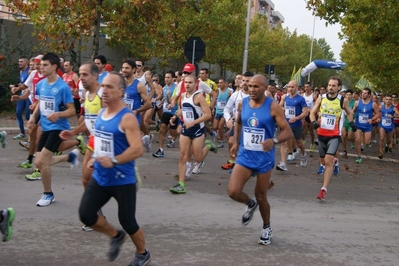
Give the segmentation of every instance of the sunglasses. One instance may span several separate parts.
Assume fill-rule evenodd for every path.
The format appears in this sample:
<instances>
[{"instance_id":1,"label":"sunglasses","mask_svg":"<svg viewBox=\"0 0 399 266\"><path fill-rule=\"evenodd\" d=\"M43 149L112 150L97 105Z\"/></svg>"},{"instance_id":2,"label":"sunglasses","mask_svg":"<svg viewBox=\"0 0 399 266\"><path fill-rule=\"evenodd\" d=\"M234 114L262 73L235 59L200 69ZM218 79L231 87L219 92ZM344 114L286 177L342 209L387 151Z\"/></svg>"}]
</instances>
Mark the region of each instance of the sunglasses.
<instances>
[{"instance_id":1,"label":"sunglasses","mask_svg":"<svg viewBox=\"0 0 399 266\"><path fill-rule=\"evenodd\" d=\"M136 67L142 67L142 65L138 65L137 63Z\"/></svg>"},{"instance_id":2,"label":"sunglasses","mask_svg":"<svg viewBox=\"0 0 399 266\"><path fill-rule=\"evenodd\" d=\"M183 71L183 74L188 75L189 75L193 72L189 72Z\"/></svg>"},{"instance_id":3,"label":"sunglasses","mask_svg":"<svg viewBox=\"0 0 399 266\"><path fill-rule=\"evenodd\" d=\"M159 80L154 80L156 79L152 80L152 82L159 82Z\"/></svg>"}]
</instances>

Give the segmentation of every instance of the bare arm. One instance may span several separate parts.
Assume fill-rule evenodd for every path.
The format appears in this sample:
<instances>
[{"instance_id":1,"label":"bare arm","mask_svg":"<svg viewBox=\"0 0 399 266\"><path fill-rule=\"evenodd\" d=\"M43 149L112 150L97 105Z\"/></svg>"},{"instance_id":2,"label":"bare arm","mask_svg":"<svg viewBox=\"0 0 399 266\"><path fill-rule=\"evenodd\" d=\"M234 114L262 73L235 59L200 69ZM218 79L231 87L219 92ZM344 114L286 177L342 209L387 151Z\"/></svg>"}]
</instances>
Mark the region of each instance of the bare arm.
<instances>
[{"instance_id":1,"label":"bare arm","mask_svg":"<svg viewBox=\"0 0 399 266\"><path fill-rule=\"evenodd\" d=\"M136 113L136 114L141 112L144 111L148 110L151 106L151 104L149 96L147 95L147 91L145 86L141 83L139 82L137 86L138 91L142 100L144 101L144 104L139 108L133 111Z\"/></svg>"},{"instance_id":2,"label":"bare arm","mask_svg":"<svg viewBox=\"0 0 399 266\"><path fill-rule=\"evenodd\" d=\"M127 163L140 157L143 153L143 148L140 131L137 119L134 115L128 113L123 116L120 126L125 133L129 146L124 152L115 157L119 164Z\"/></svg>"},{"instance_id":3,"label":"bare arm","mask_svg":"<svg viewBox=\"0 0 399 266\"><path fill-rule=\"evenodd\" d=\"M318 97L314 105L314 106L310 112L310 116L309 116L311 123L316 122L314 121L318 122L316 120L316 116L320 108L321 101L321 97Z\"/></svg>"},{"instance_id":4,"label":"bare arm","mask_svg":"<svg viewBox=\"0 0 399 266\"><path fill-rule=\"evenodd\" d=\"M291 129L288 122L285 117L283 110L279 107L277 103L273 102L271 106L271 114L275 120L281 131L279 135L277 136L278 142L278 143L282 143L285 142L294 137Z\"/></svg>"}]
</instances>

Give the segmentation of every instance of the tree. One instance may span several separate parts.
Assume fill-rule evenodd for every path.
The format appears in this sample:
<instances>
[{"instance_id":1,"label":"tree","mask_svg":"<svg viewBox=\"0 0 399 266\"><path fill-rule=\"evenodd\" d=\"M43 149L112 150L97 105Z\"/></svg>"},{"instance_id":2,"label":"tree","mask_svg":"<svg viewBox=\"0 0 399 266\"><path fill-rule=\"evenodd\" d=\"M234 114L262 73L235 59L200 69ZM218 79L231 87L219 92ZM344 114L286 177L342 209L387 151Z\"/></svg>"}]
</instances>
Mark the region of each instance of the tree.
<instances>
[{"instance_id":1,"label":"tree","mask_svg":"<svg viewBox=\"0 0 399 266\"><path fill-rule=\"evenodd\" d=\"M327 20L330 23L342 23L342 38L347 39L340 57L347 63L347 70L359 78L363 75L380 89L388 88L399 81L399 74L396 72L399 67L399 56L396 51L399 44L399 24L397 23L399 15L399 2L395 0L389 0L379 3L369 0L349 0L345 1L335 0L314 0L308 2L309 6L314 5L316 15Z\"/></svg>"}]
</instances>

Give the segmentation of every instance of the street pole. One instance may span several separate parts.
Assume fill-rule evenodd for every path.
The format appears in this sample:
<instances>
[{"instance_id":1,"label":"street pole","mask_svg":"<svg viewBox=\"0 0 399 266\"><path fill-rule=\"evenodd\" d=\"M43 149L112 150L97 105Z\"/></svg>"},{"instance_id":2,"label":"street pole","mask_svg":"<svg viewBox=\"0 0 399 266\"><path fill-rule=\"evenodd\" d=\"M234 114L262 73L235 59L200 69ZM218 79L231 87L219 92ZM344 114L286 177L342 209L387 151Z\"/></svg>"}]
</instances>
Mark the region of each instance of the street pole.
<instances>
[{"instance_id":1,"label":"street pole","mask_svg":"<svg viewBox=\"0 0 399 266\"><path fill-rule=\"evenodd\" d=\"M192 58L192 62L190 63L194 64L195 58L195 46L196 40L193 40L193 49Z\"/></svg>"},{"instance_id":2,"label":"street pole","mask_svg":"<svg viewBox=\"0 0 399 266\"><path fill-rule=\"evenodd\" d=\"M249 32L250 30L250 22L251 10L252 0L248 0L247 20L246 23L246 29L245 44L243 62L243 70L242 74L243 74L247 71L248 53Z\"/></svg>"},{"instance_id":3,"label":"street pole","mask_svg":"<svg viewBox=\"0 0 399 266\"><path fill-rule=\"evenodd\" d=\"M314 15L313 29L312 38L311 44L310 55L309 63L313 62L312 61L312 57L314 42L315 29L316 15ZM310 82L310 72L308 75L308 82Z\"/></svg>"}]
</instances>

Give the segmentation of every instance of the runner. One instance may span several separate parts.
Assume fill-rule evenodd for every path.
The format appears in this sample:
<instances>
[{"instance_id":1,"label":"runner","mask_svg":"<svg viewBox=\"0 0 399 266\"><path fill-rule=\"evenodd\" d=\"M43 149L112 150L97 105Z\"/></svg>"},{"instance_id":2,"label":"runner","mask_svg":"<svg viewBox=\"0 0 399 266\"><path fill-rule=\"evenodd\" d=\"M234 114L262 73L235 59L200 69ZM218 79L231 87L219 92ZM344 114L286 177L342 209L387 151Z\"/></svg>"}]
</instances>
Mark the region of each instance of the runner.
<instances>
[{"instance_id":1,"label":"runner","mask_svg":"<svg viewBox=\"0 0 399 266\"><path fill-rule=\"evenodd\" d=\"M298 94L298 86L297 81L293 80L288 83L287 88L288 93L282 96L281 100L279 105L284 108L285 112L285 116L293 132L296 145L300 148L302 154L300 165L305 167L307 164L307 156L304 145L302 141L302 120L307 116L308 112L308 107L304 98ZM284 171L288 171L286 164L286 157L289 162L296 159L296 153L294 149L293 150L294 142L291 138L286 144L284 141L281 145L281 161L276 167L277 170ZM288 143L288 159L286 156L287 152L287 145Z\"/></svg>"},{"instance_id":2,"label":"runner","mask_svg":"<svg viewBox=\"0 0 399 266\"><path fill-rule=\"evenodd\" d=\"M51 165L61 162L69 162L74 166L78 165L78 160L79 150L75 149L67 155L54 156L54 152L57 152L62 141L58 134L63 130L68 130L70 126L67 118L71 117L75 115L75 111L73 99L71 91L69 87L57 74L60 62L59 56L53 53L48 53L43 56L41 63L41 68L42 74L47 77L37 84L36 92L39 98L37 106L28 124L33 124L36 122L34 118L40 112L41 125L43 130L38 144L36 156L36 165L40 171L42 176L42 182L44 190L43 195L36 205L42 207L50 205L55 199L51 184Z\"/></svg>"},{"instance_id":3,"label":"runner","mask_svg":"<svg viewBox=\"0 0 399 266\"><path fill-rule=\"evenodd\" d=\"M258 243L264 245L271 244L272 230L270 226L270 206L267 199L267 190L270 185L270 179L272 170L274 166L275 154L275 145L279 143L284 142L293 137L293 133L288 124L281 108L272 98L265 95L267 87L267 81L265 77L261 75L256 75L249 81L249 95L251 96L244 99L239 103L235 128L235 141L231 151L232 156L237 157L236 164L230 177L228 188L228 195L234 200L247 205L246 210L242 218L242 224L247 225L251 222L255 210L259 207L263 223L263 227ZM255 188L255 199L251 199L243 190L245 184L254 172L257 176ZM281 130L280 134L276 139L273 135L277 124Z\"/></svg>"},{"instance_id":4,"label":"runner","mask_svg":"<svg viewBox=\"0 0 399 266\"><path fill-rule=\"evenodd\" d=\"M361 99L356 102L353 108L353 112L357 113L356 117L355 122L357 129L355 133L355 142L356 150L357 154L356 163L362 163L361 150L361 139L363 134L365 144L370 146L371 142L372 120L376 120L380 115L380 111L376 103L372 101L371 96L371 91L368 87L362 90Z\"/></svg>"},{"instance_id":5,"label":"runner","mask_svg":"<svg viewBox=\"0 0 399 266\"><path fill-rule=\"evenodd\" d=\"M95 124L94 157L87 163L89 168L94 169L93 176L85 190L79 208L79 215L82 222L96 231L106 234L111 238L110 248L107 255L110 262L117 260L120 254L120 247L129 235L136 248L136 253L130 265L146 265L151 259L150 251L146 250L144 233L137 223L135 215L136 209L136 186L135 159L139 158L143 152L138 121L129 108L124 103L121 97L125 94L126 83L124 77L116 72L110 72L104 79L102 83L103 92L102 97L103 102L107 107L101 110ZM116 229L98 212L112 197L116 199L119 209L119 221L124 229Z\"/></svg>"},{"instance_id":6,"label":"runner","mask_svg":"<svg viewBox=\"0 0 399 266\"><path fill-rule=\"evenodd\" d=\"M386 154L388 151L392 152L392 138L394 130L394 126L393 119L395 115L399 115L398 109L392 105L392 97L388 95L384 97L384 103L381 107L381 118L379 124L379 156L378 154L379 159L383 159L383 150ZM386 144L384 146L384 140L386 140Z\"/></svg>"},{"instance_id":7,"label":"runner","mask_svg":"<svg viewBox=\"0 0 399 266\"><path fill-rule=\"evenodd\" d=\"M211 140L205 140L205 147L203 147L205 134L204 122L210 119L211 115L211 111L204 98L203 94L196 90L196 77L191 74L184 77L185 91L181 96L181 115L184 120L179 141L180 146L179 167L179 183L170 189L171 192L177 194L182 194L186 193L185 180L185 175L187 168L186 162L191 158L190 150L191 148L195 159L198 162L202 162L205 158L209 150L217 153L217 148ZM172 122L175 122L176 117L173 117Z\"/></svg>"},{"instance_id":8,"label":"runner","mask_svg":"<svg viewBox=\"0 0 399 266\"><path fill-rule=\"evenodd\" d=\"M356 131L356 127L353 121L353 116L348 103L348 99L339 95L342 85L342 81L337 77L331 77L328 82L327 93L318 98L312 110L311 109L310 119L317 132L319 140L319 156L322 160L324 165L325 165L323 185L317 197L319 200L325 200L327 190L333 171L335 155L339 147L343 122L343 109L345 111L353 131ZM318 111L320 114L318 121L316 119Z\"/></svg>"}]
</instances>

